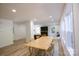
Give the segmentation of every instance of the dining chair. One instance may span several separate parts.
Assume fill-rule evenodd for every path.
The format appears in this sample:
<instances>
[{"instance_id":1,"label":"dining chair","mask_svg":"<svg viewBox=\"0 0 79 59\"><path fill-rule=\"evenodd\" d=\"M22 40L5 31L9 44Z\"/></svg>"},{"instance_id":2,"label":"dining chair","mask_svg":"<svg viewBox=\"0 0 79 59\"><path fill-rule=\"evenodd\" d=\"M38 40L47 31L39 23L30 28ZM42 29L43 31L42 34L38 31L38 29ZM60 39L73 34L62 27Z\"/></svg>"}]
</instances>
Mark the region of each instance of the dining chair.
<instances>
[{"instance_id":1,"label":"dining chair","mask_svg":"<svg viewBox=\"0 0 79 59\"><path fill-rule=\"evenodd\" d=\"M37 48L29 47L28 47L30 55L30 56L34 56L37 55L38 51L38 49ZM33 38L28 41L29 42L34 41L36 39Z\"/></svg>"},{"instance_id":2,"label":"dining chair","mask_svg":"<svg viewBox=\"0 0 79 59\"><path fill-rule=\"evenodd\" d=\"M55 44L53 40L50 46L46 52L45 50L45 56L52 56L54 52L54 44Z\"/></svg>"}]
</instances>

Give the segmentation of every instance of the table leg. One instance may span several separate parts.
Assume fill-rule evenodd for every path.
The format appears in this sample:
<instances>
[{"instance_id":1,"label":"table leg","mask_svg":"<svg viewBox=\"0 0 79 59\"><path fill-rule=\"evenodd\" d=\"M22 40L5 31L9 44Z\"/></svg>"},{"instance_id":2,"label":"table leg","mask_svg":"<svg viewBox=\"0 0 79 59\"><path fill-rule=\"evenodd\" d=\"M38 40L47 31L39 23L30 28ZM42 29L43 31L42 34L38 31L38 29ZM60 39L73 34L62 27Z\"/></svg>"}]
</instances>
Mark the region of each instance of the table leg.
<instances>
[{"instance_id":1,"label":"table leg","mask_svg":"<svg viewBox=\"0 0 79 59\"><path fill-rule=\"evenodd\" d=\"M32 54L32 47L29 47L29 51L31 57Z\"/></svg>"}]
</instances>

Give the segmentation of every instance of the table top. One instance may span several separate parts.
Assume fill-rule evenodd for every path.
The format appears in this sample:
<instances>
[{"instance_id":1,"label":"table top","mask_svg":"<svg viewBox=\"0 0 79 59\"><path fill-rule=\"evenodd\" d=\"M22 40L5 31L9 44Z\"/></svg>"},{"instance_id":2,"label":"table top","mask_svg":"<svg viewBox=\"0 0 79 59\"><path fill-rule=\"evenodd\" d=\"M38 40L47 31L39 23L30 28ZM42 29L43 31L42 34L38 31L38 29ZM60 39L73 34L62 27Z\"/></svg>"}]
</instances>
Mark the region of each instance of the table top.
<instances>
[{"instance_id":1,"label":"table top","mask_svg":"<svg viewBox=\"0 0 79 59\"><path fill-rule=\"evenodd\" d=\"M50 46L52 42L53 38L52 37L44 36L46 37L41 37L38 39L32 41L26 44L26 46L27 46L40 49L48 50L48 49Z\"/></svg>"}]
</instances>

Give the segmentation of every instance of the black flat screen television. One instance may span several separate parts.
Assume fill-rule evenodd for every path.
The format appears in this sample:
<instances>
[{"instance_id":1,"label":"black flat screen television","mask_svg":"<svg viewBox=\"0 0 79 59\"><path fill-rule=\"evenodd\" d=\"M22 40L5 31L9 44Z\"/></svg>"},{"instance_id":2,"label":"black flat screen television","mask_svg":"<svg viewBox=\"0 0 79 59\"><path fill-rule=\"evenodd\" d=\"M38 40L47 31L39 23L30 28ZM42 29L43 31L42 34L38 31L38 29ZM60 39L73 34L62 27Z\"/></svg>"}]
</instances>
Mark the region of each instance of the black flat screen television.
<instances>
[{"instance_id":1,"label":"black flat screen television","mask_svg":"<svg viewBox=\"0 0 79 59\"><path fill-rule=\"evenodd\" d=\"M48 27L46 26L42 27L41 28L41 35L43 36L44 35L48 36Z\"/></svg>"},{"instance_id":2,"label":"black flat screen television","mask_svg":"<svg viewBox=\"0 0 79 59\"><path fill-rule=\"evenodd\" d=\"M45 27L41 27L41 31L48 31L48 27L46 25Z\"/></svg>"}]
</instances>

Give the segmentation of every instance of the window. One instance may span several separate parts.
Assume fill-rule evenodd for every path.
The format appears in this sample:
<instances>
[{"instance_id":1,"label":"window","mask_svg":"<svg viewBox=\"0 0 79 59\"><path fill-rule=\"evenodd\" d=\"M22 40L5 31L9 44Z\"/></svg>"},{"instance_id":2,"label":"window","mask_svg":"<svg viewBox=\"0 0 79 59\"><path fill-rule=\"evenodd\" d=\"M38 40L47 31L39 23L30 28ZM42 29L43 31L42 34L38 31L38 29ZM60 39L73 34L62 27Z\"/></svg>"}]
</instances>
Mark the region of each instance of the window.
<instances>
[{"instance_id":1,"label":"window","mask_svg":"<svg viewBox=\"0 0 79 59\"><path fill-rule=\"evenodd\" d=\"M66 38L65 43L66 41L66 46L70 52L72 54L73 54L72 50L73 52L73 21L72 16L72 12L69 13L69 14L65 16L64 21L65 19L65 25L66 29L65 30L66 34Z\"/></svg>"},{"instance_id":2,"label":"window","mask_svg":"<svg viewBox=\"0 0 79 59\"><path fill-rule=\"evenodd\" d=\"M73 30L72 25L72 14L71 13L69 14L65 17L65 22L66 28L65 32L66 30L66 42L67 44L65 45L72 47L72 34Z\"/></svg>"},{"instance_id":3,"label":"window","mask_svg":"<svg viewBox=\"0 0 79 59\"><path fill-rule=\"evenodd\" d=\"M34 34L36 35L41 34L40 31L40 26L39 25L35 25L34 28Z\"/></svg>"}]
</instances>

